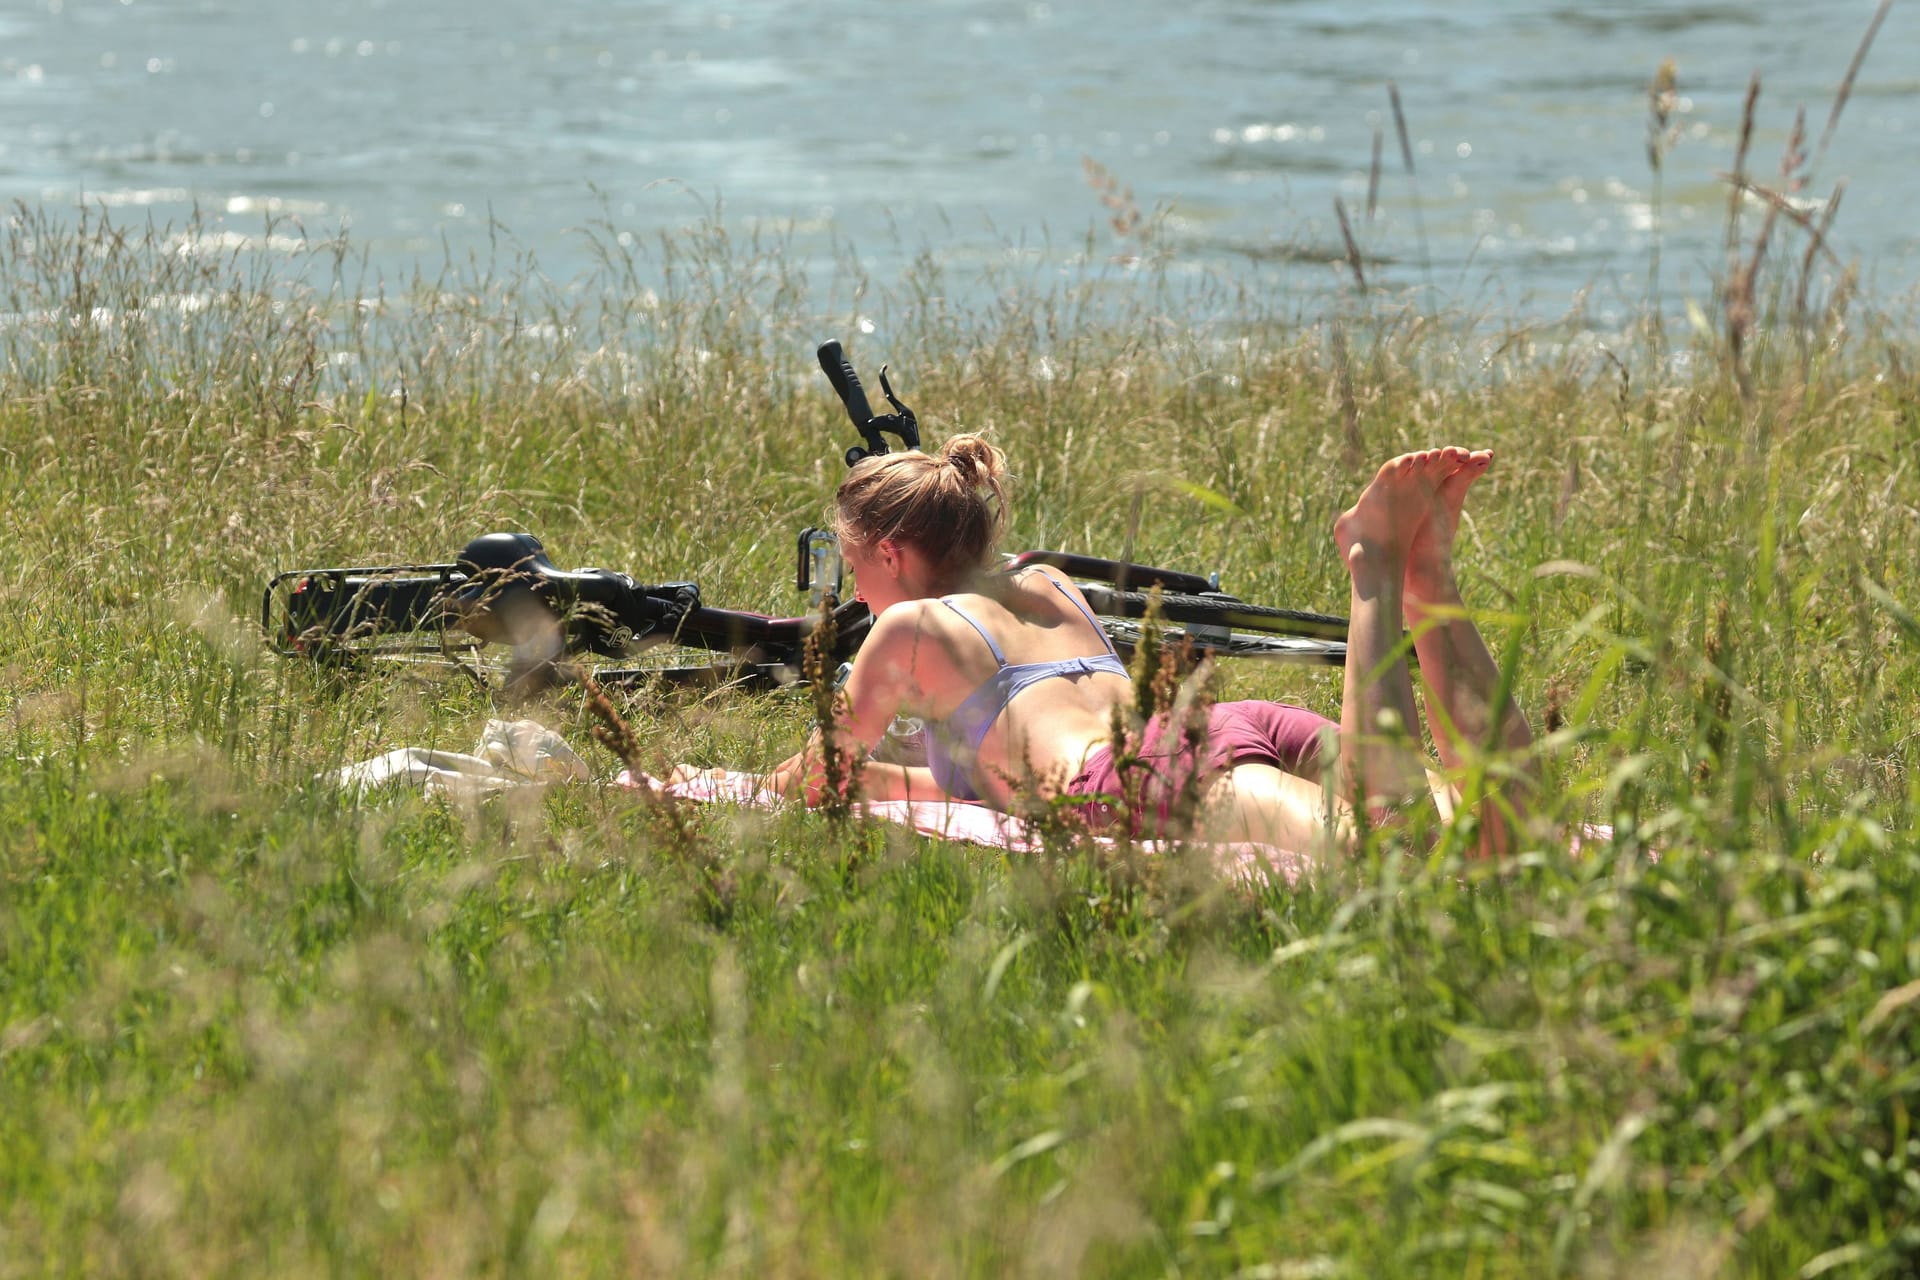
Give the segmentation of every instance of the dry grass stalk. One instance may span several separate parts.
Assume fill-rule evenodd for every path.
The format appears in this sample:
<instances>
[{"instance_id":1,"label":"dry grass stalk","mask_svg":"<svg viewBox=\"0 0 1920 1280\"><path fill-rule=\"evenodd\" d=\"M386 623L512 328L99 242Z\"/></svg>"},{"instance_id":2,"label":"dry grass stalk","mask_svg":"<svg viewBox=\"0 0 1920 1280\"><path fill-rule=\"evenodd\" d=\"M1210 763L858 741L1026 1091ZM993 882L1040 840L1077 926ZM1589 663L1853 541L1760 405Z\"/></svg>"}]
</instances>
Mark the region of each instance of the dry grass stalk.
<instances>
[{"instance_id":1,"label":"dry grass stalk","mask_svg":"<svg viewBox=\"0 0 1920 1280\"><path fill-rule=\"evenodd\" d=\"M575 673L584 693L586 708L596 721L590 731L593 739L617 757L636 781L644 774L640 753L639 738L613 705L602 686L584 669L576 668Z\"/></svg>"},{"instance_id":2,"label":"dry grass stalk","mask_svg":"<svg viewBox=\"0 0 1920 1280\"><path fill-rule=\"evenodd\" d=\"M1423 275L1429 295L1432 291L1431 261L1412 147L1397 83L1389 80L1388 87L1391 107L1405 170L1409 178L1417 236L1420 247Z\"/></svg>"},{"instance_id":3,"label":"dry grass stalk","mask_svg":"<svg viewBox=\"0 0 1920 1280\"><path fill-rule=\"evenodd\" d=\"M1199 764L1207 759L1210 740L1210 712L1217 699L1215 691L1216 666L1210 658L1194 660L1192 640L1188 638L1178 650L1169 648L1162 656L1162 669L1172 688L1163 712L1168 717L1167 731L1171 731L1177 718L1179 739L1174 759L1194 761L1194 768L1177 774L1179 785L1169 803L1169 828L1181 838L1194 834L1204 814L1205 778Z\"/></svg>"},{"instance_id":4,"label":"dry grass stalk","mask_svg":"<svg viewBox=\"0 0 1920 1280\"><path fill-rule=\"evenodd\" d=\"M1564 677L1555 677L1548 682L1545 691L1542 717L1545 731L1549 736L1558 732L1566 725L1566 707L1571 700L1569 683Z\"/></svg>"},{"instance_id":5,"label":"dry grass stalk","mask_svg":"<svg viewBox=\"0 0 1920 1280\"><path fill-rule=\"evenodd\" d=\"M1087 185L1095 191L1101 203L1108 211L1109 225L1117 239L1138 243L1142 254L1150 247L1153 236L1153 226L1136 201L1132 188L1123 184L1111 170L1089 156L1082 156L1083 172Z\"/></svg>"},{"instance_id":6,"label":"dry grass stalk","mask_svg":"<svg viewBox=\"0 0 1920 1280\"><path fill-rule=\"evenodd\" d=\"M1366 220L1370 225L1375 219L1376 215L1382 165L1383 131L1377 126L1373 132L1366 210Z\"/></svg>"},{"instance_id":7,"label":"dry grass stalk","mask_svg":"<svg viewBox=\"0 0 1920 1280\"><path fill-rule=\"evenodd\" d=\"M1736 260L1736 265L1725 286L1725 310L1730 358L1741 398L1750 403L1753 396L1753 381L1747 358L1748 343L1758 317L1756 282L1779 211L1777 207L1770 206L1762 227L1755 239L1751 255L1743 261Z\"/></svg>"},{"instance_id":8,"label":"dry grass stalk","mask_svg":"<svg viewBox=\"0 0 1920 1280\"><path fill-rule=\"evenodd\" d=\"M1198 769L1184 773L1173 766L1179 760L1205 761L1213 696L1214 665L1208 659L1197 659L1191 637L1174 646L1164 643L1158 589L1151 596L1130 666L1134 695L1130 703L1116 704L1110 716L1108 745L1121 787L1121 811L1130 815L1168 814L1159 836L1183 838L1192 832L1202 812L1205 780ZM1131 848L1125 848L1109 868L1137 876L1140 869ZM1146 793L1161 769L1160 786L1173 785L1170 793L1156 794L1149 806ZM1145 756L1151 723L1160 718L1154 758ZM1127 835L1138 834L1129 822Z\"/></svg>"},{"instance_id":9,"label":"dry grass stalk","mask_svg":"<svg viewBox=\"0 0 1920 1280\"><path fill-rule=\"evenodd\" d=\"M837 623L830 600L822 599L817 625L809 632L804 642L802 663L819 735L823 783L819 808L832 823L844 822L858 801L858 777L851 748L840 739L839 724L841 697L833 655L837 638Z\"/></svg>"},{"instance_id":10,"label":"dry grass stalk","mask_svg":"<svg viewBox=\"0 0 1920 1280\"><path fill-rule=\"evenodd\" d=\"M1406 173L1411 177L1416 176L1414 159L1402 104L1396 81L1389 81L1387 86L1399 144Z\"/></svg>"},{"instance_id":11,"label":"dry grass stalk","mask_svg":"<svg viewBox=\"0 0 1920 1280\"><path fill-rule=\"evenodd\" d=\"M1881 0L1843 77L1809 168L1810 172L1816 169L1825 155L1843 110L1850 97L1856 78L1890 8L1893 0Z\"/></svg>"},{"instance_id":12,"label":"dry grass stalk","mask_svg":"<svg viewBox=\"0 0 1920 1280\"><path fill-rule=\"evenodd\" d=\"M1677 85L1677 68L1673 59L1667 58L1661 63L1649 88L1649 124L1647 144L1649 166L1657 176L1662 172L1664 156L1677 140L1671 125L1671 118L1678 102Z\"/></svg>"},{"instance_id":13,"label":"dry grass stalk","mask_svg":"<svg viewBox=\"0 0 1920 1280\"><path fill-rule=\"evenodd\" d=\"M1803 168L1808 158L1805 149L1806 112L1803 106L1796 113L1795 121L1783 151L1780 167L1781 190L1792 194L1805 188L1806 180Z\"/></svg>"},{"instance_id":14,"label":"dry grass stalk","mask_svg":"<svg viewBox=\"0 0 1920 1280\"><path fill-rule=\"evenodd\" d=\"M1361 252L1355 238L1348 214L1342 199L1336 195L1333 201L1343 240L1347 262L1352 272L1358 290L1364 293L1367 288Z\"/></svg>"},{"instance_id":15,"label":"dry grass stalk","mask_svg":"<svg viewBox=\"0 0 1920 1280\"><path fill-rule=\"evenodd\" d=\"M1827 151L1859 73L1891 6L1891 0L1881 0L1860 41L1839 86L1820 138L1811 158L1804 163L1804 172L1809 176L1817 170ZM1838 260L1827 247L1827 236L1845 191L1845 181L1836 182L1823 210L1818 226L1801 223L1809 232L1810 240L1802 259L1800 279L1795 300L1795 318L1805 335L1812 266L1817 253L1823 253L1838 266ZM1836 286L1834 304L1837 308L1847 286L1847 273L1842 268L1842 279Z\"/></svg>"},{"instance_id":16,"label":"dry grass stalk","mask_svg":"<svg viewBox=\"0 0 1920 1280\"><path fill-rule=\"evenodd\" d=\"M592 738L622 761L635 785L634 790L646 800L659 850L684 868L703 916L710 924L721 925L731 918L738 888L736 875L724 852L707 840L697 825L693 805L674 794L646 785L638 735L615 707L602 686L584 668L572 667L567 673L576 678L585 695L585 706L596 722L591 727Z\"/></svg>"},{"instance_id":17,"label":"dry grass stalk","mask_svg":"<svg viewBox=\"0 0 1920 1280\"><path fill-rule=\"evenodd\" d=\"M1768 210L1750 255L1743 263L1737 255L1725 287L1725 308L1730 356L1742 401L1751 402L1753 389L1748 357L1748 342L1758 318L1757 281L1773 231L1782 213L1811 233L1812 216L1797 208L1787 194L1805 188L1805 109L1798 111L1782 153L1779 169L1779 191L1761 187L1745 177L1744 168L1752 128L1751 109L1757 100L1758 80L1757 74L1748 94L1748 115L1745 119L1734 172L1728 176L1733 188L1733 200L1738 204L1750 189L1767 201Z\"/></svg>"},{"instance_id":18,"label":"dry grass stalk","mask_svg":"<svg viewBox=\"0 0 1920 1280\"><path fill-rule=\"evenodd\" d=\"M1730 272L1737 268L1739 246L1741 206L1747 184L1746 162L1754 130L1757 106L1761 85L1760 73L1756 70L1752 76L1744 103L1733 168L1728 180L1734 185L1730 195L1725 242Z\"/></svg>"},{"instance_id":19,"label":"dry grass stalk","mask_svg":"<svg viewBox=\"0 0 1920 1280\"><path fill-rule=\"evenodd\" d=\"M1650 201L1650 258L1647 295L1649 321L1657 335L1662 328L1659 283L1662 246L1662 218L1665 156L1678 141L1679 129L1671 123L1678 102L1676 65L1670 57L1662 62L1649 89L1649 109L1647 156L1653 179Z\"/></svg>"},{"instance_id":20,"label":"dry grass stalk","mask_svg":"<svg viewBox=\"0 0 1920 1280\"><path fill-rule=\"evenodd\" d=\"M1740 194L1751 195L1769 206L1769 217L1783 217L1813 237L1808 253L1823 256L1833 266L1844 269L1845 265L1826 243L1825 230L1831 220L1824 209L1822 219L1817 222L1813 213L1797 205L1781 191L1735 174L1722 172L1716 175L1734 186L1737 199ZM1834 202L1830 197L1828 206ZM1836 192L1842 188L1836 185Z\"/></svg>"},{"instance_id":21,"label":"dry grass stalk","mask_svg":"<svg viewBox=\"0 0 1920 1280\"><path fill-rule=\"evenodd\" d=\"M1582 485L1578 456L1574 455L1569 459L1554 506L1553 523L1557 530L1564 522Z\"/></svg>"},{"instance_id":22,"label":"dry grass stalk","mask_svg":"<svg viewBox=\"0 0 1920 1280\"><path fill-rule=\"evenodd\" d=\"M1767 187L1747 178L1744 172L1746 146L1751 133L1751 119L1745 123L1734 173L1723 175L1731 184L1736 202L1750 195L1767 204L1767 215L1748 261L1741 263L1737 255L1725 287L1730 345L1744 399L1750 395L1751 380L1745 368L1744 345L1757 317L1756 285L1767 242L1777 220L1782 217L1807 234L1808 241L1800 260L1799 280L1794 291L1792 316L1804 359L1811 349L1807 322L1812 270L1816 259L1823 256L1840 272L1832 307L1839 310L1850 275L1830 247L1828 237L1846 187L1841 181L1816 214L1792 198L1807 188L1815 159L1826 145L1884 11L1883 5L1857 51L1828 120L1828 131L1814 157L1808 154L1805 109L1798 110L1781 156L1777 187ZM1748 100L1750 108L1757 94L1757 80Z\"/></svg>"},{"instance_id":23,"label":"dry grass stalk","mask_svg":"<svg viewBox=\"0 0 1920 1280\"><path fill-rule=\"evenodd\" d=\"M1824 252L1831 259L1835 258L1827 243L1827 236L1844 195L1846 185L1844 180L1837 182L1823 209L1818 225L1809 229L1809 240L1801 260L1800 277L1795 300L1794 314L1801 331L1805 333L1812 270L1816 256Z\"/></svg>"},{"instance_id":24,"label":"dry grass stalk","mask_svg":"<svg viewBox=\"0 0 1920 1280\"><path fill-rule=\"evenodd\" d=\"M1336 388L1340 403L1343 431L1343 449L1348 466L1359 466L1365 456L1364 440L1361 432L1360 415L1353 383L1350 360L1344 327L1337 322L1332 325L1330 339L1335 362Z\"/></svg>"},{"instance_id":25,"label":"dry grass stalk","mask_svg":"<svg viewBox=\"0 0 1920 1280\"><path fill-rule=\"evenodd\" d=\"M577 680L584 694L585 707L595 722L589 730L592 738L621 761L639 792L655 801L655 806L668 820L668 844L676 850L691 849L701 842L682 801L669 793L656 791L642 783L648 776L643 760L639 736L614 705L601 684L583 667L571 664L559 674Z\"/></svg>"},{"instance_id":26,"label":"dry grass stalk","mask_svg":"<svg viewBox=\"0 0 1920 1280\"><path fill-rule=\"evenodd\" d=\"M1140 798L1141 774L1140 741L1125 703L1116 702L1110 711L1108 747L1121 788L1120 811L1124 813L1137 812ZM1136 691L1141 687L1136 667ZM1143 628L1143 638L1153 634Z\"/></svg>"},{"instance_id":27,"label":"dry grass stalk","mask_svg":"<svg viewBox=\"0 0 1920 1280\"><path fill-rule=\"evenodd\" d=\"M1145 728L1155 711L1158 698L1156 680L1162 668L1162 642L1160 590L1156 587L1149 589L1147 609L1141 621L1139 638L1129 664L1134 696L1130 702L1116 702L1110 712L1108 746L1121 791L1118 812L1125 814L1139 813L1147 767L1142 756ZM1125 837L1133 834L1130 822L1120 828Z\"/></svg>"},{"instance_id":28,"label":"dry grass stalk","mask_svg":"<svg viewBox=\"0 0 1920 1280\"><path fill-rule=\"evenodd\" d=\"M1629 368L1619 356L1609 348L1602 346L1600 350L1602 355L1614 368L1618 376L1619 389L1616 400L1620 421L1623 426L1627 424L1630 416L1631 392L1631 376Z\"/></svg>"},{"instance_id":29,"label":"dry grass stalk","mask_svg":"<svg viewBox=\"0 0 1920 1280\"><path fill-rule=\"evenodd\" d=\"M1717 603L1714 628L1705 643L1705 671L1693 702L1700 720L1700 755L1695 765L1694 780L1697 785L1706 785L1724 756L1727 748L1732 708L1731 690L1733 645L1729 606L1724 599Z\"/></svg>"}]
</instances>

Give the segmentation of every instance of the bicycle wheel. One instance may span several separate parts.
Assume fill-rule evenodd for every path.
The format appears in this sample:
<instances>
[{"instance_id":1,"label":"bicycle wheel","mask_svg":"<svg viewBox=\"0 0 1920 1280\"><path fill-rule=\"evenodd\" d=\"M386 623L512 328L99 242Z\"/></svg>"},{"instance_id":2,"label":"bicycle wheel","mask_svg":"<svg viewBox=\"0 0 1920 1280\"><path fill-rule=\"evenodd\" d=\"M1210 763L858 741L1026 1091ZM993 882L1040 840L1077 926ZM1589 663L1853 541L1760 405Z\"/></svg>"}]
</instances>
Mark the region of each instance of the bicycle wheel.
<instances>
[{"instance_id":1,"label":"bicycle wheel","mask_svg":"<svg viewBox=\"0 0 1920 1280\"><path fill-rule=\"evenodd\" d=\"M1309 611L1276 608L1249 603L1227 595L1192 595L1164 592L1158 598L1162 622L1216 630L1241 631L1345 641L1349 624L1346 618ZM1152 598L1148 593L1117 590L1097 584L1081 584L1081 589L1096 614L1109 617L1135 619L1147 616Z\"/></svg>"},{"instance_id":2,"label":"bicycle wheel","mask_svg":"<svg viewBox=\"0 0 1920 1280\"><path fill-rule=\"evenodd\" d=\"M1346 654L1346 641L1304 636L1286 636L1197 627L1166 627L1161 630L1160 643L1178 645L1191 640L1197 655L1209 655L1224 658L1249 659L1302 665L1343 666ZM1101 626L1124 656L1130 656L1145 637L1144 624L1138 620L1100 617Z\"/></svg>"}]
</instances>

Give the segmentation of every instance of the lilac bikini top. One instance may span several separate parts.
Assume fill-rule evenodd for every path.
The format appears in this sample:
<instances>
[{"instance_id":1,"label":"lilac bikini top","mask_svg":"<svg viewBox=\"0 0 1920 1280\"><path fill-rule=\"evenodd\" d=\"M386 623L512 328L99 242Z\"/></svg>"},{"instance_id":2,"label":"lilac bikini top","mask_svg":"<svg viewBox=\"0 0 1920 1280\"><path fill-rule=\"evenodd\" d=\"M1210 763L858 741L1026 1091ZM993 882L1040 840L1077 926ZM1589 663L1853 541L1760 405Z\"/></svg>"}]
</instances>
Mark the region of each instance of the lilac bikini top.
<instances>
[{"instance_id":1,"label":"lilac bikini top","mask_svg":"<svg viewBox=\"0 0 1920 1280\"><path fill-rule=\"evenodd\" d=\"M980 798L970 779L980 744L1007 705L1024 689L1048 679L1103 673L1130 675L1093 613L1055 578L1043 575L1085 615L1106 644L1106 652L1094 656L1009 665L1004 654L987 630L948 596L939 601L971 625L985 641L1000 667L975 689L945 721L931 725L927 744L928 766L938 787L954 798L973 802Z\"/></svg>"}]
</instances>

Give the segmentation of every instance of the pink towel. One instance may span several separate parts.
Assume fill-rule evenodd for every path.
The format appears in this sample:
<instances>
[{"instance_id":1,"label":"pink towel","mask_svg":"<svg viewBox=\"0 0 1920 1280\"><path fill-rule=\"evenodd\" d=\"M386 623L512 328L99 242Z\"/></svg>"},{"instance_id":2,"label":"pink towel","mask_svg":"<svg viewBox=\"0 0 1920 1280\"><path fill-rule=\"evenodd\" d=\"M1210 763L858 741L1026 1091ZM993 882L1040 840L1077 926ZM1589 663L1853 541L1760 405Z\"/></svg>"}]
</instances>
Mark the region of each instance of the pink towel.
<instances>
[{"instance_id":1,"label":"pink towel","mask_svg":"<svg viewBox=\"0 0 1920 1280\"><path fill-rule=\"evenodd\" d=\"M1040 839L1022 819L977 803L944 800L863 802L858 810L871 817L904 825L924 835L1017 852L1034 852L1040 848ZM1249 881L1277 879L1291 889L1312 871L1313 859L1306 854L1251 842L1231 842L1209 845L1217 871L1230 879ZM785 799L760 787L756 775L727 771L667 787L646 774L637 781L625 769L614 780L615 786L642 786L701 803L721 801L769 809L788 803ZM1611 826L1587 823L1570 835L1570 851L1577 855L1591 845L1604 844L1613 838ZM1138 847L1151 854L1165 847L1159 842L1142 841ZM1094 837L1097 843L1111 848L1114 842L1104 837Z\"/></svg>"},{"instance_id":2,"label":"pink towel","mask_svg":"<svg viewBox=\"0 0 1920 1280\"><path fill-rule=\"evenodd\" d=\"M1018 852L1037 852L1041 841L1024 820L984 805L955 801L875 801L861 803L858 811L873 818L897 823L929 836ZM1311 871L1312 859L1306 855L1261 844L1234 842L1210 846L1219 873L1233 879L1256 880L1276 878L1290 888ZM755 775L733 772L701 777L668 787L648 775L637 780L624 770L614 780L615 785L646 787L697 802L727 801L758 808L772 808L788 802L761 788ZM1161 851L1159 842L1145 841L1139 846L1148 853ZM1094 836L1098 843L1111 847L1113 840Z\"/></svg>"}]
</instances>

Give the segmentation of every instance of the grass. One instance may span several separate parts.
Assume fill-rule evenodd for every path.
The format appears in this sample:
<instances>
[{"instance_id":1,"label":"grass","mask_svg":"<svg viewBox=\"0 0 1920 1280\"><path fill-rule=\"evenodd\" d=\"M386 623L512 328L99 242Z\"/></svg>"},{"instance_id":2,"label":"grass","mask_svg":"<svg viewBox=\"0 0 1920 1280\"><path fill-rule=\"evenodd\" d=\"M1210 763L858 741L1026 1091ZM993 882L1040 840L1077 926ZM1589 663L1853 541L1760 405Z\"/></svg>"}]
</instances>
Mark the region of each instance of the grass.
<instances>
[{"instance_id":1,"label":"grass","mask_svg":"<svg viewBox=\"0 0 1920 1280\"><path fill-rule=\"evenodd\" d=\"M1050 291L1012 281L991 305L954 304L931 259L888 292L845 273L809 288L771 246L737 243L718 224L636 258L610 237L595 280L555 290L511 258L383 285L338 244L283 262L180 251L187 238L18 213L6 233L0 479L12 499L0 556L0 713L0 1274L582 1274L1896 1275L1920 1261L1920 946L1912 743L1920 580L1911 449L1920 414L1910 333L1835 310L1790 324L1760 302L1738 353L1553 329L1499 333L1402 311L1376 291L1317 324L1276 314L1253 288L1223 280ZM711 601L784 608L792 532L824 508L847 432L809 359L814 339L851 333L854 305L881 325L859 362L887 361L931 432L990 431L1021 473L1014 540L1220 570L1248 599L1339 608L1330 519L1382 455L1447 439L1499 451L1464 536L1464 575L1543 735L1546 814L1614 823L1618 839L1575 858L1544 835L1504 866L1414 854L1386 837L1297 890L1230 891L1177 862L1131 877L1081 848L1017 859L798 813L670 812L594 787L457 806L401 797L354 805L310 781L321 770L404 743L466 748L493 707L471 684L403 678L339 681L272 657L250 618L266 576L294 565L444 558L476 531L528 527L564 562L701 581ZM804 697L634 698L624 707L654 759L760 763L790 750L808 714ZM1233 672L1227 692L1336 704L1326 673ZM573 694L537 709L584 748L589 717Z\"/></svg>"}]
</instances>

